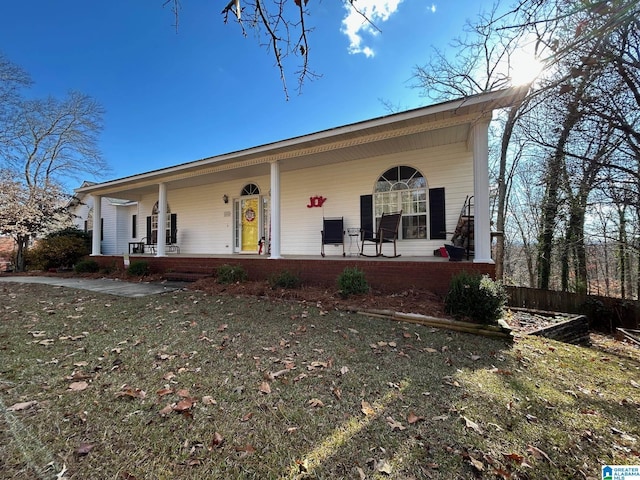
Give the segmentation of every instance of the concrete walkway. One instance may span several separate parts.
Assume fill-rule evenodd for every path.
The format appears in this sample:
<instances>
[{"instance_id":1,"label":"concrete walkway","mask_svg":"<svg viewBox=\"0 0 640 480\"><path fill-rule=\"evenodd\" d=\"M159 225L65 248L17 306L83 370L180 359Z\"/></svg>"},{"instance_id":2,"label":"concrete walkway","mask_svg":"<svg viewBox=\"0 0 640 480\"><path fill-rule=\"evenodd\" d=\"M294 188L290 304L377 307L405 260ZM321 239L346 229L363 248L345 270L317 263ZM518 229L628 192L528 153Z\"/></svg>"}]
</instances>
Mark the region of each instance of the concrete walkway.
<instances>
[{"instance_id":1,"label":"concrete walkway","mask_svg":"<svg viewBox=\"0 0 640 480\"><path fill-rule=\"evenodd\" d=\"M155 283L149 283L129 282L110 279L58 278L60 277L34 276L12 276L0 276L0 282L33 283L73 288L126 297L139 297L178 290L182 288L182 284L177 282Z\"/></svg>"}]
</instances>

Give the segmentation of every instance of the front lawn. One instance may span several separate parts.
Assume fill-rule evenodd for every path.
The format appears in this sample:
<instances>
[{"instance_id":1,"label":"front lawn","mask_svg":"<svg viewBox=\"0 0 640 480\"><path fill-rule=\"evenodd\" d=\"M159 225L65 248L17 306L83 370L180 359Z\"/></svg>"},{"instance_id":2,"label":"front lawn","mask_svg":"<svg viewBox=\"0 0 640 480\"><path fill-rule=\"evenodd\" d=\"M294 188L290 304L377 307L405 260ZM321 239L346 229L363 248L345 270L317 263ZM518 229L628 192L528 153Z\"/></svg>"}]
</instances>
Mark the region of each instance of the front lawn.
<instances>
[{"instance_id":1,"label":"front lawn","mask_svg":"<svg viewBox=\"0 0 640 480\"><path fill-rule=\"evenodd\" d=\"M352 478L439 479L463 478L552 479L598 478L603 464L640 464L640 350L605 338L589 349L521 336L511 345L502 341L326 309L324 305L239 296L213 296L191 290L141 298L123 298L48 286L10 283L0 286L0 470L3 478L112 479L203 479Z\"/></svg>"}]
</instances>

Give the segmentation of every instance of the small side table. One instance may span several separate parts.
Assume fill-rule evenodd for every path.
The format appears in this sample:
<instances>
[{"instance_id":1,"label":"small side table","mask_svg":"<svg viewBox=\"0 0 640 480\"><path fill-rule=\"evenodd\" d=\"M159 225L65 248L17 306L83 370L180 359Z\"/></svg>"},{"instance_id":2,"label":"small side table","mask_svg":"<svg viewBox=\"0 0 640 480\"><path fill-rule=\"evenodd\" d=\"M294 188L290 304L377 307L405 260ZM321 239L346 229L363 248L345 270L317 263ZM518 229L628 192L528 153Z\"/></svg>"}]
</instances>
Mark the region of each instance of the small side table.
<instances>
[{"instance_id":1,"label":"small side table","mask_svg":"<svg viewBox=\"0 0 640 480\"><path fill-rule=\"evenodd\" d=\"M129 242L129 254L140 254L144 253L144 242Z\"/></svg>"},{"instance_id":2,"label":"small side table","mask_svg":"<svg viewBox=\"0 0 640 480\"><path fill-rule=\"evenodd\" d=\"M347 228L347 233L349 237L349 256L355 256L359 255L360 251L360 228ZM357 250L353 253L354 243Z\"/></svg>"}]
</instances>

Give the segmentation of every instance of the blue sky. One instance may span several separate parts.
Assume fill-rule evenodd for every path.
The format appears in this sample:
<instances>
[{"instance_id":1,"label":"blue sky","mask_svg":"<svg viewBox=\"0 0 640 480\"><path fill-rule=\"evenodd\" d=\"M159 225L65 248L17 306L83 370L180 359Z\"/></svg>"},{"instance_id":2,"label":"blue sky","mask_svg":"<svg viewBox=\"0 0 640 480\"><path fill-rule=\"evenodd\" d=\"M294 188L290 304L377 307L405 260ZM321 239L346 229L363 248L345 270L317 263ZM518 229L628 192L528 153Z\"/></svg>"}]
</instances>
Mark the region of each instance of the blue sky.
<instances>
[{"instance_id":1,"label":"blue sky","mask_svg":"<svg viewBox=\"0 0 640 480\"><path fill-rule=\"evenodd\" d=\"M310 20L315 29L309 37L311 70L323 76L305 84L301 95L296 91L295 64L288 66L289 101L285 97L273 57L258 43L250 31L245 39L234 21L224 24L220 12L227 1L183 0L178 31L173 27L174 17L162 0L115 0L101 1L73 0L19 0L3 4L0 49L8 59L24 68L36 83L27 93L34 97L63 96L71 89L93 96L106 109L100 147L112 171L101 180L117 178L306 134L388 114L382 99L403 109L421 106L427 103L418 90L409 88L413 66L425 64L433 46L445 48L456 35L461 35L466 20L475 18L481 5L490 6L487 1L451 0L444 2L427 2L416 0L356 0L356 4L379 13L375 24L383 31L376 35L354 28L347 34L344 21L348 12L342 2L331 0L309 0Z\"/></svg>"}]
</instances>

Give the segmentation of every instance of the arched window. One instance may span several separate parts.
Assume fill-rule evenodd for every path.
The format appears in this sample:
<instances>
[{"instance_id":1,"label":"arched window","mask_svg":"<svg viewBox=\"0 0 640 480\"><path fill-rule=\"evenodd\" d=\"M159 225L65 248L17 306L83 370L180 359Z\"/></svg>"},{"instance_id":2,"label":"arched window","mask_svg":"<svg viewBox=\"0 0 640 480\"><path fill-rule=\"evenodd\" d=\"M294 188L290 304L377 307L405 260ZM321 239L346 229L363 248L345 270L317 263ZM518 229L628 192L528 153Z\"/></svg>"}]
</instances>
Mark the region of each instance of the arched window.
<instances>
[{"instance_id":1,"label":"arched window","mask_svg":"<svg viewBox=\"0 0 640 480\"><path fill-rule=\"evenodd\" d=\"M427 239L427 187L426 180L421 172L412 167L406 166L395 166L382 174L377 180L373 197L376 223L383 214L402 210L402 221L399 236L403 239Z\"/></svg>"},{"instance_id":2,"label":"arched window","mask_svg":"<svg viewBox=\"0 0 640 480\"><path fill-rule=\"evenodd\" d=\"M156 201L152 209L151 222L151 244L157 244L158 234L158 223L159 205ZM172 243L169 241L171 234L171 211L168 203L167 205L166 210L166 231L165 236L167 240L166 244L167 243Z\"/></svg>"},{"instance_id":3,"label":"arched window","mask_svg":"<svg viewBox=\"0 0 640 480\"><path fill-rule=\"evenodd\" d=\"M260 190L258 186L252 183L251 183L244 186L241 192L241 196L255 195L259 195L260 194Z\"/></svg>"}]
</instances>

